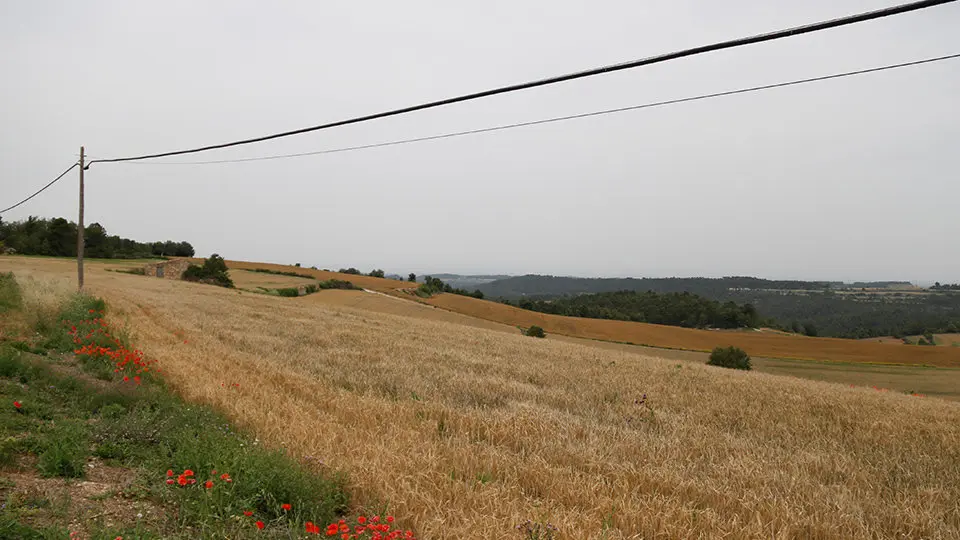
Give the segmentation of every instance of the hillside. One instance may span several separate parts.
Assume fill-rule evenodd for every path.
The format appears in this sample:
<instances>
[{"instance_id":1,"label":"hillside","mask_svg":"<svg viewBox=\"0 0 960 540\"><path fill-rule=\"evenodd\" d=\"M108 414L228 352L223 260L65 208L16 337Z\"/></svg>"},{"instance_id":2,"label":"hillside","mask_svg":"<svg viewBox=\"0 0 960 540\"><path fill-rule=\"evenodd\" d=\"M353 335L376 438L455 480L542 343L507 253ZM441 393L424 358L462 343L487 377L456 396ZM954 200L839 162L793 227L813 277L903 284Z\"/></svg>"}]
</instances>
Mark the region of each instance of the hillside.
<instances>
[{"instance_id":1,"label":"hillside","mask_svg":"<svg viewBox=\"0 0 960 540\"><path fill-rule=\"evenodd\" d=\"M955 502L960 496L960 405L939 400L754 373L745 373L436 321L319 304L310 297L286 299L203 285L104 272L91 264L87 285L111 305L111 319L125 322L131 339L161 366L171 385L187 399L212 405L257 434L260 444L283 448L307 462L349 473L351 495L372 509L385 509L412 524L421 538L505 538L516 536L515 526L527 520L553 523L563 538L708 537L771 538L957 537L960 523ZM72 288L70 261L39 265L28 259L0 259L0 271L12 270L37 291Z\"/></svg>"},{"instance_id":2,"label":"hillside","mask_svg":"<svg viewBox=\"0 0 960 540\"><path fill-rule=\"evenodd\" d=\"M814 335L855 339L893 335L909 335L927 333L951 333L960 331L960 293L948 290L938 291L922 290L900 282L881 282L857 283L858 287L836 283L768 280L748 277L712 278L647 278L639 279L575 278L531 275L500 280L477 286L487 298L526 299L554 299L559 297L627 291L666 293L688 292L716 301L753 305L768 325L795 332L808 332Z\"/></svg>"}]
</instances>

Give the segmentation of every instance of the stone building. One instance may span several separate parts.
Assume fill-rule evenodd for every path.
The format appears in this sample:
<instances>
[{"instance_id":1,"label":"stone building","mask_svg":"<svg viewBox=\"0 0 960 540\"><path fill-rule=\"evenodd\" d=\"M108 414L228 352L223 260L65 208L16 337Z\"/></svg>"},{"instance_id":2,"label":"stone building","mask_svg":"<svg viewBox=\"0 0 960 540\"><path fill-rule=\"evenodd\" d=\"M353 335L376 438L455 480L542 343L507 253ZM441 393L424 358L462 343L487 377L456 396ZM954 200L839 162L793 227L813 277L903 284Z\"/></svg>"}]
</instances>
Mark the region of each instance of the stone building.
<instances>
[{"instance_id":1,"label":"stone building","mask_svg":"<svg viewBox=\"0 0 960 540\"><path fill-rule=\"evenodd\" d=\"M191 263L186 259L173 259L154 263L150 263L144 266L144 275L169 279L181 279L184 273Z\"/></svg>"}]
</instances>

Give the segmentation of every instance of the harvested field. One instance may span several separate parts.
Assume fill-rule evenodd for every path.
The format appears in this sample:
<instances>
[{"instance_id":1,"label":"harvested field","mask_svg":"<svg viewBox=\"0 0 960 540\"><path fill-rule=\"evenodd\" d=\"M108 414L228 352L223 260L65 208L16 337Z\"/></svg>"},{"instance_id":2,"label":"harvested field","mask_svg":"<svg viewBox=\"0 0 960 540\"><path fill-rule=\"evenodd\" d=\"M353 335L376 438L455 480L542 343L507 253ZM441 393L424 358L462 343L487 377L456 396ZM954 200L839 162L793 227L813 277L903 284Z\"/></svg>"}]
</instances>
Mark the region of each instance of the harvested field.
<instances>
[{"instance_id":1,"label":"harvested field","mask_svg":"<svg viewBox=\"0 0 960 540\"><path fill-rule=\"evenodd\" d=\"M229 270L243 270L264 269L282 272L295 272L299 274L308 275L319 281L334 279L349 281L358 287L375 290L386 291L400 289L415 288L417 285L404 281L372 277L362 275L346 274L285 265L227 260L227 265ZM203 259L192 259L196 263L202 263ZM232 276L241 272L231 272Z\"/></svg>"},{"instance_id":2,"label":"harvested field","mask_svg":"<svg viewBox=\"0 0 960 540\"><path fill-rule=\"evenodd\" d=\"M228 273L238 289L253 290L260 288L273 289L289 287L297 287L301 285L308 285L316 282L316 280L298 277L256 272L241 270L233 270Z\"/></svg>"},{"instance_id":3,"label":"harvested field","mask_svg":"<svg viewBox=\"0 0 960 540\"><path fill-rule=\"evenodd\" d=\"M832 338L816 338L761 332L724 332L683 328L622 321L576 318L528 311L499 303L450 294L441 294L425 300L429 304L463 314L513 326L539 325L548 333L562 334L567 336L669 348L708 351L715 347L733 345L743 348L752 356L857 363L873 363L960 367L960 348L948 347L891 347L883 344Z\"/></svg>"},{"instance_id":4,"label":"harvested field","mask_svg":"<svg viewBox=\"0 0 960 540\"><path fill-rule=\"evenodd\" d=\"M90 270L88 288L108 299L111 320L125 322L136 344L158 359L172 385L190 399L213 404L258 434L260 440L349 472L354 496L378 511L386 507L425 538L515 538L514 525L528 519L555 523L564 538L706 537L767 538L957 538L960 526L960 405L954 402L756 373L733 371L550 340L313 302L250 294L208 286ZM70 265L33 267L0 259L0 269L70 285ZM223 382L241 385L231 392L221 387Z\"/></svg>"}]
</instances>

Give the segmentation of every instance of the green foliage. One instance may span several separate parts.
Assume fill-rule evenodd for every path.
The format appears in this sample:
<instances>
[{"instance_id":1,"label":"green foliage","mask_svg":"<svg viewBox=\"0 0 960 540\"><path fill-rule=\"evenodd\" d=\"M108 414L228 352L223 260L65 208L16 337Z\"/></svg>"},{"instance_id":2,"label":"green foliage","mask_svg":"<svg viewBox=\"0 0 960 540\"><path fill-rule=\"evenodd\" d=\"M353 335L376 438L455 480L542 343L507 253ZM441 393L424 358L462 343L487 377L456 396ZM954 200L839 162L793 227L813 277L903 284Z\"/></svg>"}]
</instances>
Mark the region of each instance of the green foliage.
<instances>
[{"instance_id":1,"label":"green foliage","mask_svg":"<svg viewBox=\"0 0 960 540\"><path fill-rule=\"evenodd\" d=\"M856 283L848 285L826 282L778 281L749 277L704 278L609 279L579 278L529 275L495 280L478 286L489 297L512 300L532 299L548 301L563 297L622 291L652 291L660 294L689 292L717 302L762 306L757 323L804 334L803 321L812 324L818 336L840 337L856 339L894 335L917 335L929 331L936 333L953 333L950 329L960 329L960 294L945 286L931 288L932 294L919 294L888 289L881 293L865 292L859 289L882 289L906 284L897 282Z\"/></svg>"},{"instance_id":2,"label":"green foliage","mask_svg":"<svg viewBox=\"0 0 960 540\"><path fill-rule=\"evenodd\" d=\"M817 337L819 332L815 324L811 322L803 323L803 332L806 336L813 337Z\"/></svg>"},{"instance_id":3,"label":"green foliage","mask_svg":"<svg viewBox=\"0 0 960 540\"><path fill-rule=\"evenodd\" d=\"M229 276L226 264L222 257L215 253L204 261L203 266L191 265L184 271L183 279L189 281L194 281L212 284L228 288L234 288L234 284Z\"/></svg>"},{"instance_id":4,"label":"green foliage","mask_svg":"<svg viewBox=\"0 0 960 540\"><path fill-rule=\"evenodd\" d=\"M563 297L547 301L524 299L518 303L521 308L540 312L579 317L620 320L687 327L739 328L758 326L759 316L751 304L740 306L732 302L720 303L689 293L672 293L660 294L653 292L618 291L609 293L587 294L571 297Z\"/></svg>"},{"instance_id":5,"label":"green foliage","mask_svg":"<svg viewBox=\"0 0 960 540\"><path fill-rule=\"evenodd\" d=\"M12 271L5 273L0 273L0 313L18 309L22 306L22 296L20 288Z\"/></svg>"},{"instance_id":6,"label":"green foliage","mask_svg":"<svg viewBox=\"0 0 960 540\"><path fill-rule=\"evenodd\" d=\"M385 274L383 270L381 269L373 269L368 275L371 277L384 278Z\"/></svg>"},{"instance_id":7,"label":"green foliage","mask_svg":"<svg viewBox=\"0 0 960 540\"><path fill-rule=\"evenodd\" d=\"M64 257L75 257L77 253L77 224L62 218L45 219L31 216L24 220L17 222L0 222L0 240L6 247L15 249L17 253L25 255L40 255ZM95 222L84 228L85 246L85 255L92 258L115 258L132 259L165 256L190 257L194 255L194 248L187 242L164 242L142 243L117 236L110 236L101 224Z\"/></svg>"},{"instance_id":8,"label":"green foliage","mask_svg":"<svg viewBox=\"0 0 960 540\"><path fill-rule=\"evenodd\" d=\"M416 282L416 274L414 273L410 273L408 276L407 281L412 282Z\"/></svg>"},{"instance_id":9,"label":"green foliage","mask_svg":"<svg viewBox=\"0 0 960 540\"><path fill-rule=\"evenodd\" d=\"M727 368L745 370L752 370L749 355L743 350L737 347L731 346L725 348L719 347L715 348L711 353L707 364Z\"/></svg>"},{"instance_id":10,"label":"green foliage","mask_svg":"<svg viewBox=\"0 0 960 540\"><path fill-rule=\"evenodd\" d=\"M544 330L540 326L532 325L524 332L524 335L532 337L541 338L545 338L546 334Z\"/></svg>"},{"instance_id":11,"label":"green foliage","mask_svg":"<svg viewBox=\"0 0 960 540\"><path fill-rule=\"evenodd\" d=\"M65 421L58 424L44 436L40 443L41 450L38 457L37 468L41 475L48 477L78 478L84 476L86 460L88 455L89 441L88 433L85 425L81 423L72 421Z\"/></svg>"},{"instance_id":12,"label":"green foliage","mask_svg":"<svg viewBox=\"0 0 960 540\"><path fill-rule=\"evenodd\" d=\"M345 269L341 268L338 272L340 273L356 275L360 275L361 273L358 269L352 267Z\"/></svg>"},{"instance_id":13,"label":"green foliage","mask_svg":"<svg viewBox=\"0 0 960 540\"><path fill-rule=\"evenodd\" d=\"M441 293L449 293L481 299L485 296L481 291L477 290L473 292L458 288L455 288L439 279L426 275L425 282L418 287L416 294L422 297L429 297Z\"/></svg>"},{"instance_id":14,"label":"green foliage","mask_svg":"<svg viewBox=\"0 0 960 540\"><path fill-rule=\"evenodd\" d=\"M307 279L314 279L314 276L309 274L292 271L281 271L263 268L255 268L253 269L246 269L246 271L254 272L259 273L264 273L276 275L282 275L292 277L299 277Z\"/></svg>"},{"instance_id":15,"label":"green foliage","mask_svg":"<svg viewBox=\"0 0 960 540\"><path fill-rule=\"evenodd\" d=\"M299 297L299 289L295 288L283 288L277 289L278 295L282 297Z\"/></svg>"}]
</instances>

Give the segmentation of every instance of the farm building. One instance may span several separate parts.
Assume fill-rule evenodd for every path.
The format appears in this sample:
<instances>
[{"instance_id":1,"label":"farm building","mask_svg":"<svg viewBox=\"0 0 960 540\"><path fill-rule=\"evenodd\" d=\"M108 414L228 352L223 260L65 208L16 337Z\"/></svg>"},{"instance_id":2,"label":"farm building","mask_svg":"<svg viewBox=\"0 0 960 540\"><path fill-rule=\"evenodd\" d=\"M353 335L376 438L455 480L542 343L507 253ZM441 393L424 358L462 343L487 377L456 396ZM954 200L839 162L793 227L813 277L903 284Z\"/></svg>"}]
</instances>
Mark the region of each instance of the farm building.
<instances>
[{"instance_id":1,"label":"farm building","mask_svg":"<svg viewBox=\"0 0 960 540\"><path fill-rule=\"evenodd\" d=\"M175 259L154 263L150 263L144 266L144 274L148 276L152 276L160 278L173 279L181 279L184 273L191 263L186 259Z\"/></svg>"}]
</instances>

